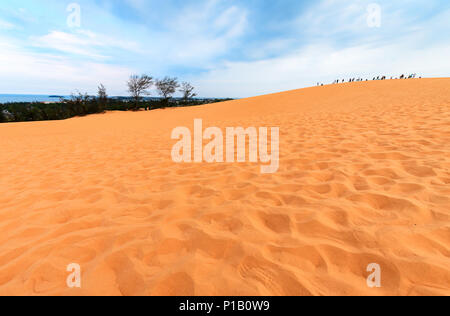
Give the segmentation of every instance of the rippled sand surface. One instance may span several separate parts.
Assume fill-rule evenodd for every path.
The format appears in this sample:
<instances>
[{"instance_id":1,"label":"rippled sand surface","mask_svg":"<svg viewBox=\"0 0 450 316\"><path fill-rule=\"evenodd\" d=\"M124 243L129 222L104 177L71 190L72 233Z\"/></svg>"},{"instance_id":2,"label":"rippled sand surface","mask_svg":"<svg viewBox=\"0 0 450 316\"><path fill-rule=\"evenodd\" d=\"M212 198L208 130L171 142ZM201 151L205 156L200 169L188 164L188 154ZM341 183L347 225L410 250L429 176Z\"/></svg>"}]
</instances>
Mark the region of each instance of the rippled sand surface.
<instances>
[{"instance_id":1,"label":"rippled sand surface","mask_svg":"<svg viewBox=\"0 0 450 316\"><path fill-rule=\"evenodd\" d=\"M110 113L63 121L3 124L0 128L0 295L25 295L425 295L450 294L450 79L418 79L346 84L312 88L206 106L133 113ZM276 174L260 174L260 164L175 164L171 158L171 130L178 126L192 127L195 118L202 118L204 126L280 127L280 169ZM366 287L367 267L371 263L379 263L382 273L382 287L374 290ZM66 266L78 262L82 270L82 289L68 289Z\"/></svg>"}]
</instances>

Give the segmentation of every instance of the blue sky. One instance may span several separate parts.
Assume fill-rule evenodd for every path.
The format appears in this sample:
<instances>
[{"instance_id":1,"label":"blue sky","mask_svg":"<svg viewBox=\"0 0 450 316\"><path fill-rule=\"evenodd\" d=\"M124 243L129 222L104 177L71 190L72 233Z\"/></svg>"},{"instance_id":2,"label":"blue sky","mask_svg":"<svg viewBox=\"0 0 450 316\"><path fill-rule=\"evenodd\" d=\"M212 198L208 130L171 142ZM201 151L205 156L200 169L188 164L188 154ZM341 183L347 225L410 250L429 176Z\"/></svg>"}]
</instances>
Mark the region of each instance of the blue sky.
<instances>
[{"instance_id":1,"label":"blue sky","mask_svg":"<svg viewBox=\"0 0 450 316\"><path fill-rule=\"evenodd\" d=\"M69 94L77 90L95 93L98 83L104 83L111 95L126 95L126 79L133 73L146 73L155 77L174 76L193 83L202 97L244 97L310 86L318 82L328 83L335 79L359 76L371 78L377 75L397 76L403 73L417 73L425 77L450 76L450 2L446 0L316 0L312 1L290 0L267 1L259 0L89 0L64 1L60 0L2 0L0 7L0 93ZM78 4L81 11L79 27L67 23L72 11L66 11L71 3ZM380 27L374 27L369 9L374 2L380 10Z\"/></svg>"}]
</instances>

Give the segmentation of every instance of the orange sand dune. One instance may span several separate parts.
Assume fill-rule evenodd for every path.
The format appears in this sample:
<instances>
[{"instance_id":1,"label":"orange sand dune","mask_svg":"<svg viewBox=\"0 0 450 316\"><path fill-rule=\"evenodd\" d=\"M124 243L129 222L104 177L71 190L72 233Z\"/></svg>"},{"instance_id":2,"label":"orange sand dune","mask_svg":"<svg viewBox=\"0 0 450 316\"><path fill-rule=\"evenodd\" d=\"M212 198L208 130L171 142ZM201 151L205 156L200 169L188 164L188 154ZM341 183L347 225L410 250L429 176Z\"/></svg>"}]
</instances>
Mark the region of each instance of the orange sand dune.
<instances>
[{"instance_id":1,"label":"orange sand dune","mask_svg":"<svg viewBox=\"0 0 450 316\"><path fill-rule=\"evenodd\" d=\"M200 107L161 110L135 113L110 113L55 122L0 124L0 295L347 295L450 295L450 78L355 83L312 88ZM178 126L192 127L194 118L202 118L205 126L280 127L280 170L274 174L260 174L260 164L175 164L171 159L171 130ZM66 266L78 262L82 270L82 289L68 289ZM382 288L372 289L366 285L367 265L378 263L382 271Z\"/></svg>"}]
</instances>

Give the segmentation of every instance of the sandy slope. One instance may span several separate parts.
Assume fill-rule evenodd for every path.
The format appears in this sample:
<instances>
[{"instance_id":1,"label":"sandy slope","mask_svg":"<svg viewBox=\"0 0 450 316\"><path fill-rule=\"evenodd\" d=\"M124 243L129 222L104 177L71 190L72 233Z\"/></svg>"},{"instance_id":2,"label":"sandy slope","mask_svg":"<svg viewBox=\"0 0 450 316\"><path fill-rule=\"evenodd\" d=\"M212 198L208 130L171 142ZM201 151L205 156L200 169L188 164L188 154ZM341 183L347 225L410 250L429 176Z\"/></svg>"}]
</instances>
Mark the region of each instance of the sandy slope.
<instances>
[{"instance_id":1,"label":"sandy slope","mask_svg":"<svg viewBox=\"0 0 450 316\"><path fill-rule=\"evenodd\" d=\"M450 79L424 79L346 84L313 88L202 107L134 113L111 113L55 122L4 124L0 128L0 294L129 295L315 295L450 294ZM281 137L281 165L278 174L260 175L259 164L176 164L171 161L171 130L178 125L192 127L194 118L203 118L205 126L279 126ZM79 262L83 270L82 288L75 290L66 288L66 265ZM377 262L382 268L382 289L368 289L366 266Z\"/></svg>"}]
</instances>

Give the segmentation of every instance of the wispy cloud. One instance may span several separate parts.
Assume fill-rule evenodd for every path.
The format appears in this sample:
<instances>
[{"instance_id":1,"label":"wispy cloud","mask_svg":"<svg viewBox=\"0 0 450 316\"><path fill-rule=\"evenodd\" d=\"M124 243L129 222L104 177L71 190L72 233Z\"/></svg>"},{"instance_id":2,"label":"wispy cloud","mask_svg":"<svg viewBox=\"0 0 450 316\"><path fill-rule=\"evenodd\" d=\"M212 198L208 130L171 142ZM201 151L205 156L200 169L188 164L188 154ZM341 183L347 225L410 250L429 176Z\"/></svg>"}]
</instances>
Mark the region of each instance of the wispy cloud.
<instances>
[{"instance_id":1,"label":"wispy cloud","mask_svg":"<svg viewBox=\"0 0 450 316\"><path fill-rule=\"evenodd\" d=\"M139 45L136 43L113 38L103 35L97 34L88 30L76 29L77 30L71 33L58 31L52 31L48 34L40 37L31 37L31 41L34 46L56 50L70 54L91 57L97 59L105 59L109 57L100 53L100 51L104 51L107 49L122 49L131 52L139 52Z\"/></svg>"},{"instance_id":2,"label":"wispy cloud","mask_svg":"<svg viewBox=\"0 0 450 316\"><path fill-rule=\"evenodd\" d=\"M166 27L163 31L153 33L155 34L158 44L163 46L159 48L154 46L150 49L155 52L154 56L157 58L163 57L167 62L179 64L183 63L197 66L204 65L209 65L217 58L225 56L235 47L240 38L244 35L247 22L247 11L243 8L233 6L223 9L217 5L221 1L208 1L201 4L188 7L180 11Z\"/></svg>"},{"instance_id":3,"label":"wispy cloud","mask_svg":"<svg viewBox=\"0 0 450 316\"><path fill-rule=\"evenodd\" d=\"M11 23L0 19L0 30L10 30L15 28L15 25Z\"/></svg>"},{"instance_id":4,"label":"wispy cloud","mask_svg":"<svg viewBox=\"0 0 450 316\"><path fill-rule=\"evenodd\" d=\"M48 93L67 94L77 90L93 93L100 82L104 83L113 91L124 93L124 89L125 81L129 74L136 70L128 67L115 65L110 65L99 62L76 60L66 57L50 54L34 53L13 44L9 43L4 38L0 38L0 67L1 71L0 82L1 89L0 93Z\"/></svg>"},{"instance_id":5,"label":"wispy cloud","mask_svg":"<svg viewBox=\"0 0 450 316\"><path fill-rule=\"evenodd\" d=\"M74 34L57 31L53 31L48 34L44 36L40 37L32 37L31 39L34 46L45 48L49 48L55 50L71 54L80 55L101 59L105 59L107 57L94 52L96 51L95 47L98 44L94 41L92 41L90 37L82 37L78 35Z\"/></svg>"}]
</instances>

